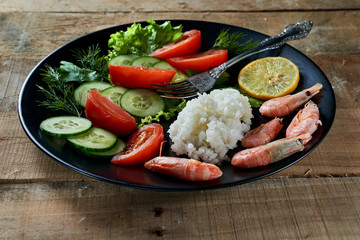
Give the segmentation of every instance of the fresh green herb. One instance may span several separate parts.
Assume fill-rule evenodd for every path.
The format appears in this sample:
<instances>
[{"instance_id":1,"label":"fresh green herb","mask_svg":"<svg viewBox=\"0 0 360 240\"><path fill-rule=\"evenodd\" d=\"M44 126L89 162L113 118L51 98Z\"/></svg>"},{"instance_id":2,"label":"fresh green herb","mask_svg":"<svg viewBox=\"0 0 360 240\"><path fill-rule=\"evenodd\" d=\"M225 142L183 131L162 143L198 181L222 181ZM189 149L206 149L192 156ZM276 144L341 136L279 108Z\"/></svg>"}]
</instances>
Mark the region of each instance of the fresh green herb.
<instances>
[{"instance_id":1,"label":"fresh green herb","mask_svg":"<svg viewBox=\"0 0 360 240\"><path fill-rule=\"evenodd\" d=\"M141 119L141 123L138 124L138 128L139 128L145 125L155 122L160 122L164 120L167 121L174 117L186 106L186 102L188 102L184 99L178 100L172 99L168 99L165 103L165 110L160 111L154 116L148 116Z\"/></svg>"},{"instance_id":2,"label":"fresh green herb","mask_svg":"<svg viewBox=\"0 0 360 240\"><path fill-rule=\"evenodd\" d=\"M102 81L103 79L96 71L89 69L85 68L81 68L74 64L70 62L64 61L60 61L60 66L57 70L57 71L64 82L76 82L80 83L88 81Z\"/></svg>"},{"instance_id":3,"label":"fresh green herb","mask_svg":"<svg viewBox=\"0 0 360 240\"><path fill-rule=\"evenodd\" d=\"M227 49L229 52L237 55L259 44L258 40L257 42L256 40L254 43L252 39L245 42L240 42L243 40L242 39L247 35L241 32L234 32L230 33L230 28L228 29L222 29L219 34L212 48L217 49Z\"/></svg>"},{"instance_id":4,"label":"fresh green herb","mask_svg":"<svg viewBox=\"0 0 360 240\"><path fill-rule=\"evenodd\" d=\"M142 27L140 23L134 23L124 31L119 31L113 34L111 34L108 43L109 48L112 48L113 50L109 52L108 61L118 55L127 54L148 55L155 50L169 43L178 40L182 35L182 25L177 26L173 27L170 21L167 21L160 25L155 22L155 21L151 19L146 22L150 25Z\"/></svg>"},{"instance_id":5,"label":"fresh green herb","mask_svg":"<svg viewBox=\"0 0 360 240\"><path fill-rule=\"evenodd\" d=\"M39 102L40 105L53 110L58 110L66 112L72 115L80 116L82 113L82 108L75 99L74 96L75 85L90 81L107 81L108 76L107 63L105 56L100 56L101 50L98 45L92 45L86 50L80 49L76 49L72 51L78 65L67 61L61 61L58 68L46 66L42 73L43 79L42 79L46 85L45 87L38 85L39 91L45 95L46 100Z\"/></svg>"},{"instance_id":6,"label":"fresh green herb","mask_svg":"<svg viewBox=\"0 0 360 240\"><path fill-rule=\"evenodd\" d=\"M41 87L43 86L37 85L39 91L45 95L46 100L40 101L38 105L54 110L58 110L66 112L72 115L81 116L82 112L82 108L75 99L73 94L74 88L73 84L69 84L64 78L58 69L52 67L47 65L43 72L43 76L42 80L47 84L47 88Z\"/></svg>"},{"instance_id":7,"label":"fresh green herb","mask_svg":"<svg viewBox=\"0 0 360 240\"><path fill-rule=\"evenodd\" d=\"M99 45L90 45L87 50L81 49L77 49L73 50L73 55L76 59L76 63L78 64L80 68L89 69L96 71L99 76L104 80L108 78L108 62L105 55L100 55L101 51Z\"/></svg>"}]
</instances>

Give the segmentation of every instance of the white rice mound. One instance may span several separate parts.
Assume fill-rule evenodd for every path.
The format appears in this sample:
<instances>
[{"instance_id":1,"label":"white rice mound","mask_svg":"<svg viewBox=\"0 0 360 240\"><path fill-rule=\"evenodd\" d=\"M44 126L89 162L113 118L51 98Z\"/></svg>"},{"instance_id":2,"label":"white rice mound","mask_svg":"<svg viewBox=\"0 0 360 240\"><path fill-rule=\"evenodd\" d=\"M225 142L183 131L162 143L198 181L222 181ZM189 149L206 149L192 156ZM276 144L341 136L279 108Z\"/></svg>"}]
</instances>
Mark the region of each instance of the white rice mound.
<instances>
[{"instance_id":1,"label":"white rice mound","mask_svg":"<svg viewBox=\"0 0 360 240\"><path fill-rule=\"evenodd\" d=\"M237 147L237 142L242 139L245 133L250 130L252 114L252 110L247 97L242 95L235 89L228 88L220 90L214 90L207 94L201 94L196 98L188 101L186 107L178 114L177 118L170 126L168 132L173 143L171 147L172 151L179 155L184 154L188 155L188 157L206 162L220 165L223 160L230 160L227 154L228 150Z\"/></svg>"}]
</instances>

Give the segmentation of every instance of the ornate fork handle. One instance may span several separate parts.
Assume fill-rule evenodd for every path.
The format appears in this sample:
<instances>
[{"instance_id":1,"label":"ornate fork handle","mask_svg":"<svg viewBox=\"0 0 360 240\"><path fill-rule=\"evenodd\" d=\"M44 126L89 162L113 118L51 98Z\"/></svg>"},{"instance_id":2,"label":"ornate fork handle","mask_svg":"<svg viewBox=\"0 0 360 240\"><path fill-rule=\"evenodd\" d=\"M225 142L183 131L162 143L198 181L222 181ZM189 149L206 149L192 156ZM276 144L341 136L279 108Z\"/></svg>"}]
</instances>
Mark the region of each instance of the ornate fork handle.
<instances>
[{"instance_id":1,"label":"ornate fork handle","mask_svg":"<svg viewBox=\"0 0 360 240\"><path fill-rule=\"evenodd\" d=\"M233 65L242 60L248 57L264 51L275 49L280 47L286 43L287 41L301 39L306 37L312 29L313 23L312 21L303 21L305 22L300 22L286 26L282 33L278 35L271 37L267 38L260 42L260 44L231 59L219 66L210 70L209 73L211 76L217 79L223 72Z\"/></svg>"}]
</instances>

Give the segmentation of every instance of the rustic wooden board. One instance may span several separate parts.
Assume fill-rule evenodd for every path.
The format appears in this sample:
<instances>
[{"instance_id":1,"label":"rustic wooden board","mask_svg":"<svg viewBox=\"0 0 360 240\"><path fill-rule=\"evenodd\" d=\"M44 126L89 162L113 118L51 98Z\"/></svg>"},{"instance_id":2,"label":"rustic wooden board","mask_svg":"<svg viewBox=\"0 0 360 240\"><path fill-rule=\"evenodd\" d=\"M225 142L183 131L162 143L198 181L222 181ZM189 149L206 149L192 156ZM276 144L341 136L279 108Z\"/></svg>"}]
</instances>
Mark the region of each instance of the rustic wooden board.
<instances>
[{"instance_id":1,"label":"rustic wooden board","mask_svg":"<svg viewBox=\"0 0 360 240\"><path fill-rule=\"evenodd\" d=\"M302 10L323 10L356 9L360 8L360 0L347 1L329 0L312 1L310 0L295 0L291 1L285 0L274 0L270 1L264 0L256 1L248 0L234 1L230 0L214 1L209 4L209 1L203 0L188 0L160 1L155 4L151 1L133 0L118 1L115 3L111 1L82 1L76 2L69 0L50 2L46 0L3 0L0 4L0 9L5 12L89 12L175 12L194 12L215 11L223 12L232 11L230 12L257 11Z\"/></svg>"},{"instance_id":2,"label":"rustic wooden board","mask_svg":"<svg viewBox=\"0 0 360 240\"><path fill-rule=\"evenodd\" d=\"M24 184L0 184L0 238L22 239L112 239L116 238L151 239L161 236L167 239L355 239L360 235L359 220L360 210L359 199L360 195L359 178L327 178L264 180L231 188L198 192L155 192L125 188L99 182L71 182Z\"/></svg>"},{"instance_id":3,"label":"rustic wooden board","mask_svg":"<svg viewBox=\"0 0 360 240\"><path fill-rule=\"evenodd\" d=\"M289 43L307 55L359 54L360 50L360 15L359 11L317 11L315 12L277 12L229 12L225 14L216 12L184 13L170 13L166 12L152 13L52 13L32 13L27 12L7 13L0 13L0 24L1 28L0 37L0 56L7 58L41 59L64 44L85 34L111 26L139 21L145 21L151 18L155 19L179 19L200 20L224 23L247 28L269 35L279 34L287 24L305 20L314 20L314 27L307 39Z\"/></svg>"},{"instance_id":4,"label":"rustic wooden board","mask_svg":"<svg viewBox=\"0 0 360 240\"><path fill-rule=\"evenodd\" d=\"M127 1L95 1L1 0L0 5L0 87L0 219L0 239L158 239L162 237L168 239L359 239L360 233L360 158L360 104L360 30L360 0L347 1L327 0L273 0L211 1L201 0L147 1L139 0ZM21 86L33 67L49 53L66 43L85 34L111 26L151 19L183 19L219 22L248 28L270 35L279 33L285 25L296 21L313 20L315 25L311 33L306 40L289 43L311 58L325 73L333 86L337 103L336 117L332 128L325 140L309 156L287 169L269 177L252 183L221 189L196 192L154 192L123 187L98 181L75 172L57 163L38 149L28 138L21 127L17 114L17 102Z\"/></svg>"}]
</instances>

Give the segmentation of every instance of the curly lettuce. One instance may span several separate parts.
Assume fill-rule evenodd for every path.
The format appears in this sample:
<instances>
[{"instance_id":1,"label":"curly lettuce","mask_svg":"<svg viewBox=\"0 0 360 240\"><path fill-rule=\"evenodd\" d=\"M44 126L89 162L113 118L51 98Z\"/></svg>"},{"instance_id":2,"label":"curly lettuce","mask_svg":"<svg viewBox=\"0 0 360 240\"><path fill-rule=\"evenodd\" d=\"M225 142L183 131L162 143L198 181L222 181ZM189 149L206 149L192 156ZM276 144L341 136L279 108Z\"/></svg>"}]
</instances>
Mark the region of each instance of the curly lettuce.
<instances>
[{"instance_id":1,"label":"curly lettuce","mask_svg":"<svg viewBox=\"0 0 360 240\"><path fill-rule=\"evenodd\" d=\"M170 21L166 21L162 24L158 24L153 20L151 19L147 21L148 25L144 27L139 23L134 23L124 31L119 31L115 33L110 35L110 38L108 42L108 45L111 49L108 56L109 60L119 55L128 54L136 54L142 56L147 55L159 48L167 44L175 41L179 39L182 35L182 25L176 26L172 26Z\"/></svg>"},{"instance_id":2,"label":"curly lettuce","mask_svg":"<svg viewBox=\"0 0 360 240\"><path fill-rule=\"evenodd\" d=\"M158 122L159 123L163 121L167 121L176 116L186 105L187 101L184 99L178 100L174 99L170 99L165 102L165 110L162 110L158 112L155 116L149 116L142 118L141 119L139 125L138 123L138 128L139 128L143 126L154 122Z\"/></svg>"}]
</instances>

